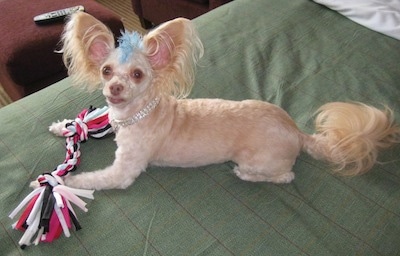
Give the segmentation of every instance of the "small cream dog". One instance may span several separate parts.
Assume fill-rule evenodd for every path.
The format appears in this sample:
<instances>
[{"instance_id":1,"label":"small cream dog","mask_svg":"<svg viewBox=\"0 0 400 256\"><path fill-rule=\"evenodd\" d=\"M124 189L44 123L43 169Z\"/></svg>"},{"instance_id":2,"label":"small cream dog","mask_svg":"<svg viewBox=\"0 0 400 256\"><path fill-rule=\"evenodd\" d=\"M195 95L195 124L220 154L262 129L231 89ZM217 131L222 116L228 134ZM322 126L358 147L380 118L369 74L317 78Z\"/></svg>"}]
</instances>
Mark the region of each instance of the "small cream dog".
<instances>
[{"instance_id":1,"label":"small cream dog","mask_svg":"<svg viewBox=\"0 0 400 256\"><path fill-rule=\"evenodd\" d=\"M378 151L400 141L400 128L393 123L392 113L388 108L382 111L360 103L329 103L321 107L316 118L316 134L308 135L299 130L294 122L284 110L270 103L252 100L238 102L218 99L183 99L190 92L194 79L194 66L203 53L202 45L190 20L179 18L163 24L143 37L135 33L125 32L119 40L119 47L115 47L115 39L107 27L89 14L79 13L73 15L67 24L63 36L63 50L65 63L74 82L93 89L101 87L109 107L109 118L116 134L117 147L114 164L104 169L65 177L67 186L97 190L128 187L149 165L189 167L232 161L236 163L234 173L241 179L254 182L261 181L288 183L294 179L292 168L300 151L305 151L315 158L331 162L337 172L348 175L363 173L370 169L376 161ZM60 136L62 128L68 120L50 125L51 131Z\"/></svg>"}]
</instances>

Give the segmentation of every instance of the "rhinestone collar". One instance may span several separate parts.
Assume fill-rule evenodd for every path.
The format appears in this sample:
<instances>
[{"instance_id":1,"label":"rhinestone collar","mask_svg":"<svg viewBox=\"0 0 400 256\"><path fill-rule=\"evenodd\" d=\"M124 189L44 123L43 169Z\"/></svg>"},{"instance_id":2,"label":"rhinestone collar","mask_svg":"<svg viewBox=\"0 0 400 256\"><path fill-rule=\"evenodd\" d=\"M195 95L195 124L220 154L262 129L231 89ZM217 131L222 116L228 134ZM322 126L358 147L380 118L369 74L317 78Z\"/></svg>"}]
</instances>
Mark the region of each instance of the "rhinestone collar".
<instances>
[{"instance_id":1,"label":"rhinestone collar","mask_svg":"<svg viewBox=\"0 0 400 256\"><path fill-rule=\"evenodd\" d=\"M124 120L112 119L111 122L112 123L114 128L114 132L118 131L120 127L124 127L138 123L139 121L143 119L147 116L156 108L160 101L160 100L159 96L154 99L145 106L145 107L130 118Z\"/></svg>"}]
</instances>

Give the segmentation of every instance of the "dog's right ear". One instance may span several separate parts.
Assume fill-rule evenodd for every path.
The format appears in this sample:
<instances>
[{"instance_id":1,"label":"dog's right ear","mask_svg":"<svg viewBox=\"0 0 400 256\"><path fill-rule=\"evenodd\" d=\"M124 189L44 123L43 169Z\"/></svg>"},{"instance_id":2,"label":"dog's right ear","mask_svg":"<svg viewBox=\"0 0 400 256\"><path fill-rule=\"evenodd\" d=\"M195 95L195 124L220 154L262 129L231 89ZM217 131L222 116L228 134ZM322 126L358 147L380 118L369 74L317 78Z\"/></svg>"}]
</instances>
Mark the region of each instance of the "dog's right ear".
<instances>
[{"instance_id":1,"label":"dog's right ear","mask_svg":"<svg viewBox=\"0 0 400 256\"><path fill-rule=\"evenodd\" d=\"M72 77L74 84L84 85L90 89L96 89L101 82L99 74L99 68L115 48L115 40L111 31L101 22L89 14L82 12L77 12L71 16L65 27L62 38L63 44L62 53L63 51L63 60L68 70L69 75Z\"/></svg>"}]
</instances>

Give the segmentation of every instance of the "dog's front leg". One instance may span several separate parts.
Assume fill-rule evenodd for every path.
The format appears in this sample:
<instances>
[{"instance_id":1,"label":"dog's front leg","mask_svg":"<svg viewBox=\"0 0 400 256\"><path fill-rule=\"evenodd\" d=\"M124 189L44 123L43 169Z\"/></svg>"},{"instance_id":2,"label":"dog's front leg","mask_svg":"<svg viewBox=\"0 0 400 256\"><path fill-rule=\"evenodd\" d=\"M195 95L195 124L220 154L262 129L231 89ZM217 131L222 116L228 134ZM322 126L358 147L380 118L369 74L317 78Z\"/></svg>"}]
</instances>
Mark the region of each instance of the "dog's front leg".
<instances>
[{"instance_id":1,"label":"dog's front leg","mask_svg":"<svg viewBox=\"0 0 400 256\"><path fill-rule=\"evenodd\" d=\"M70 175L65 178L65 185L76 188L91 189L99 190L108 189L124 189L131 185L140 174L140 173L146 169L147 165L147 161L132 156L132 153L125 152L125 153L119 152L123 150L119 148L116 153L116 158L113 164L105 169L96 171L83 173L76 175Z\"/></svg>"}]
</instances>

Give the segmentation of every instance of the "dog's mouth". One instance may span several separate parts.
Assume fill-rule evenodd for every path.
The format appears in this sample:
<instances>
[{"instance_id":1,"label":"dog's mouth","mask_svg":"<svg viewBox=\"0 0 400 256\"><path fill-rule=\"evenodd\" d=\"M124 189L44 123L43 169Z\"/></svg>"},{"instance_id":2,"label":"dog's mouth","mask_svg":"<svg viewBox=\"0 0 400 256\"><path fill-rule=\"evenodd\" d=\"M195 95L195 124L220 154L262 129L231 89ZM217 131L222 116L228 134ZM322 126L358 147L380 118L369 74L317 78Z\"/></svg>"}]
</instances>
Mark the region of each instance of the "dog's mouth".
<instances>
[{"instance_id":1,"label":"dog's mouth","mask_svg":"<svg viewBox=\"0 0 400 256\"><path fill-rule=\"evenodd\" d=\"M114 105L122 103L125 101L123 98L113 97L108 97L106 98L108 103L114 104Z\"/></svg>"}]
</instances>

